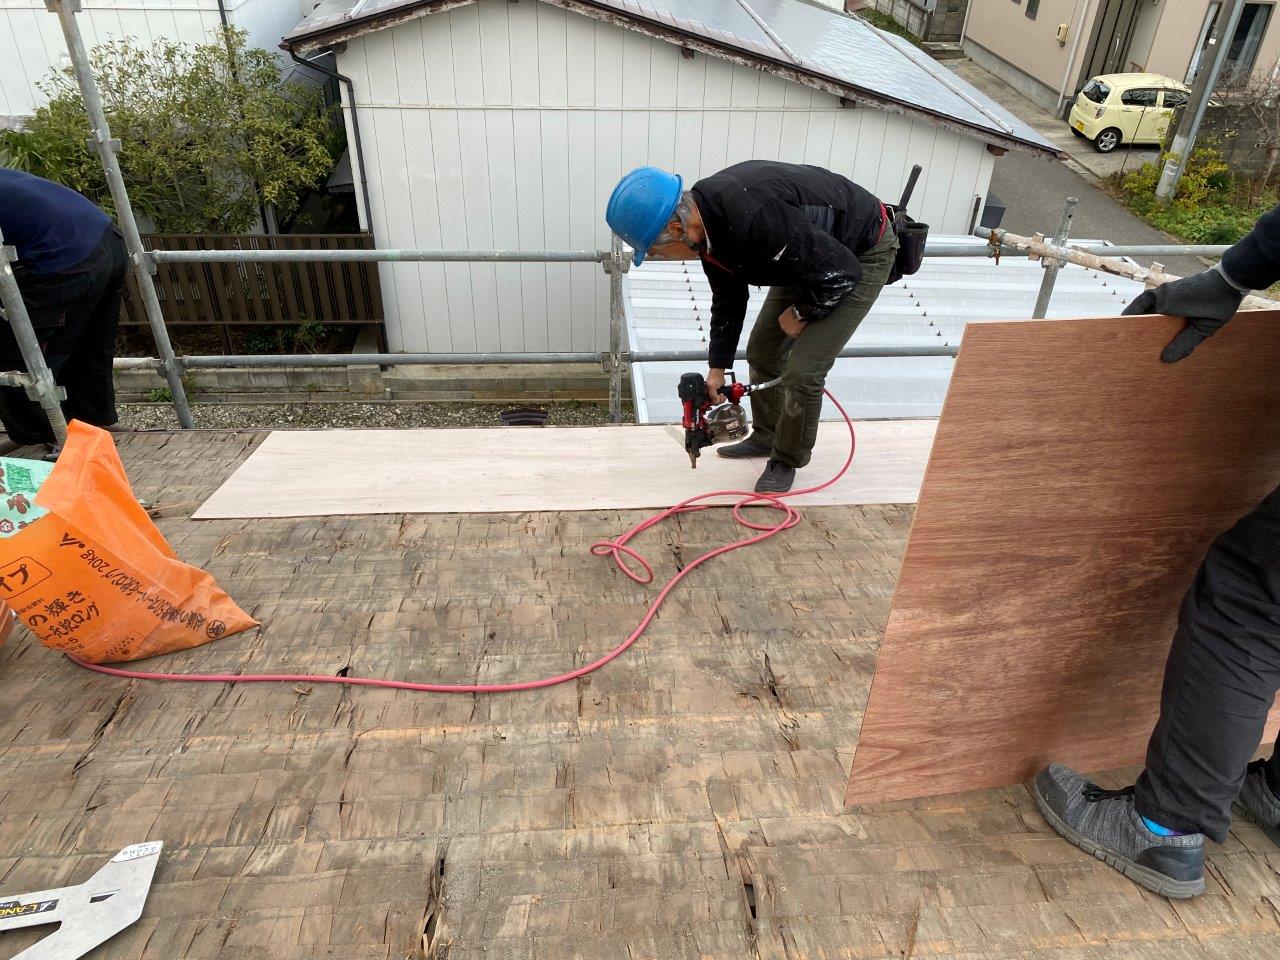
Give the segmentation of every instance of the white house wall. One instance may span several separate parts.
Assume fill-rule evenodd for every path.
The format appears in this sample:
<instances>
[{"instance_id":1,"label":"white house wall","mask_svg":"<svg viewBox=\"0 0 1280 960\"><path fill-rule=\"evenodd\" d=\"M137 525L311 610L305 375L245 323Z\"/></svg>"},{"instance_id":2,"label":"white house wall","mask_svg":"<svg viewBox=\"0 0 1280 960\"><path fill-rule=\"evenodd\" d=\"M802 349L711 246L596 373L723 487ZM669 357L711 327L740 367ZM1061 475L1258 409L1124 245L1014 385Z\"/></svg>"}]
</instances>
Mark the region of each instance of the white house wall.
<instances>
[{"instance_id":1,"label":"white house wall","mask_svg":"<svg viewBox=\"0 0 1280 960\"><path fill-rule=\"evenodd\" d=\"M39 89L39 82L68 63L65 44L57 16L46 9L43 0L0 0L0 119L28 116L47 99ZM221 23L217 0L83 0L83 11L77 18L88 49L111 38L132 38L145 42L161 38L189 44L204 42L216 33ZM225 0L229 23L247 31L250 44L276 51L282 36L298 22L310 5L301 0Z\"/></svg>"},{"instance_id":2,"label":"white house wall","mask_svg":"<svg viewBox=\"0 0 1280 960\"><path fill-rule=\"evenodd\" d=\"M612 187L624 172L646 162L678 171L690 182L743 159L768 158L818 164L843 172L888 200L898 195L913 162L926 168L912 205L914 214L941 232L966 232L976 197L985 197L993 162L982 141L878 110L842 108L835 97L702 53L685 60L676 46L532 0L484 0L353 39L338 55L338 69L352 78L369 177L372 228L380 246L397 248L600 249L609 244L603 209ZM608 346L608 287L602 269L594 265L383 265L381 272L392 349L431 352L603 350Z\"/></svg>"}]
</instances>

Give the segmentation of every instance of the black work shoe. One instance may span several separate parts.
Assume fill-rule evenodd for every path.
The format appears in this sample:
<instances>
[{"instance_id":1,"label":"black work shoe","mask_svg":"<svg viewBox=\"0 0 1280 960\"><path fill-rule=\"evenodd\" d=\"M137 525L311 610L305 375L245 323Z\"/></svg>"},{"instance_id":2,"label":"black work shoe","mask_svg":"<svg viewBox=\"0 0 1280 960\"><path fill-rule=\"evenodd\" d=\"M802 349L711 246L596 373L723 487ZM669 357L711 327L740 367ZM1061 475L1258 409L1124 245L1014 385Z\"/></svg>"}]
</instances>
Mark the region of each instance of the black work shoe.
<instances>
[{"instance_id":1,"label":"black work shoe","mask_svg":"<svg viewBox=\"0 0 1280 960\"><path fill-rule=\"evenodd\" d=\"M796 469L776 460L770 459L767 463L765 469L756 483L754 488L755 492L764 493L784 493L790 490L794 482Z\"/></svg>"},{"instance_id":2,"label":"black work shoe","mask_svg":"<svg viewBox=\"0 0 1280 960\"><path fill-rule=\"evenodd\" d=\"M1234 811L1256 823L1272 841L1280 845L1280 800L1271 789L1267 781L1265 772L1266 760L1259 760L1250 764L1240 794L1233 806Z\"/></svg>"},{"instance_id":3,"label":"black work shoe","mask_svg":"<svg viewBox=\"0 0 1280 960\"><path fill-rule=\"evenodd\" d=\"M1054 830L1074 845L1112 866L1145 888L1169 898L1185 898L1203 893L1205 886L1203 872L1204 836L1198 833L1169 837L1157 835L1148 829L1135 809L1132 786L1121 790L1104 790L1064 765L1054 763L1038 774L1033 785L1033 793L1039 809Z\"/></svg>"},{"instance_id":4,"label":"black work shoe","mask_svg":"<svg viewBox=\"0 0 1280 960\"><path fill-rule=\"evenodd\" d=\"M728 458L752 458L766 456L772 451L772 441L765 443L752 434L745 439L736 443L725 446L718 447L717 452L720 456Z\"/></svg>"}]
</instances>

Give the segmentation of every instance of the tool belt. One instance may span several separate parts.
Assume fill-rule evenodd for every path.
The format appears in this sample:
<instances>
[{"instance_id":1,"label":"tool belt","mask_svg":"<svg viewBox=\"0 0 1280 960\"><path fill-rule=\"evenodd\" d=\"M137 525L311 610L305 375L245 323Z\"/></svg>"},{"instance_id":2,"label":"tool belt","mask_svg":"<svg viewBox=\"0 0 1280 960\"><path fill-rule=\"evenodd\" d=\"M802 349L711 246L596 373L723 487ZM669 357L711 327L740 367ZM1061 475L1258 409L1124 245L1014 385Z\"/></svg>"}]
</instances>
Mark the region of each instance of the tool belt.
<instances>
[{"instance_id":1,"label":"tool belt","mask_svg":"<svg viewBox=\"0 0 1280 960\"><path fill-rule=\"evenodd\" d=\"M899 243L899 248L886 285L895 283L903 277L915 274L920 268L923 262L929 225L915 220L902 208L885 204L890 218L890 224Z\"/></svg>"}]
</instances>

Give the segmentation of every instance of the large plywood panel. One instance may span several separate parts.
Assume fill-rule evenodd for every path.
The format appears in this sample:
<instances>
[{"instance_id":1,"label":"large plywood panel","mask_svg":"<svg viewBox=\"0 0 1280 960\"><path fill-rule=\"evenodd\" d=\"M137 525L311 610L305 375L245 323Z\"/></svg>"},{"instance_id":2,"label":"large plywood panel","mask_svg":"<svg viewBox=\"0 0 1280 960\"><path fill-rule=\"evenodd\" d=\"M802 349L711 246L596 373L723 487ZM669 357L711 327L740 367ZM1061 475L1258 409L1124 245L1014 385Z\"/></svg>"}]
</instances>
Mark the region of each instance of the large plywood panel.
<instances>
[{"instance_id":1,"label":"large plywood panel","mask_svg":"<svg viewBox=\"0 0 1280 960\"><path fill-rule=\"evenodd\" d=\"M711 490L750 490L765 460L728 460L706 450L696 471L689 469L680 427L631 427L396 430L378 431L289 431L273 433L195 515L197 519L411 513L469 513L664 507ZM857 456L849 473L830 489L793 499L798 504L911 503L917 496L936 420L859 422ZM845 423L823 422L812 462L798 474L797 487L815 485L833 476L844 463L850 446Z\"/></svg>"},{"instance_id":2,"label":"large plywood panel","mask_svg":"<svg viewBox=\"0 0 1280 960\"><path fill-rule=\"evenodd\" d=\"M1280 482L1280 313L1243 314L1183 363L1169 367L1157 358L1182 323L1165 317L972 324L965 335L929 463L855 755L847 801L857 803L926 796L1019 783L1052 759L1094 772L1140 762L1158 711L1160 680L1180 601L1208 544Z\"/></svg>"}]
</instances>

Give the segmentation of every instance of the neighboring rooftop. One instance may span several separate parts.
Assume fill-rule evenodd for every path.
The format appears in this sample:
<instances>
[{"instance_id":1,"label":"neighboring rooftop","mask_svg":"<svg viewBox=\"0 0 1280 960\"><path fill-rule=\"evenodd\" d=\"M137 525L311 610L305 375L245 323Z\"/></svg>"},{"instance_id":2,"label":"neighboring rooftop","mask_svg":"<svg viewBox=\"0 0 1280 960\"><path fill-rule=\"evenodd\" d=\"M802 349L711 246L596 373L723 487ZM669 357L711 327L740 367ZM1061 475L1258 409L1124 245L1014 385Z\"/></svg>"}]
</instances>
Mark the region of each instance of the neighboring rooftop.
<instances>
[{"instance_id":1,"label":"neighboring rooftop","mask_svg":"<svg viewBox=\"0 0 1280 960\"><path fill-rule=\"evenodd\" d=\"M860 18L796 0L540 0L588 16L760 67L846 98L917 116L979 136L991 143L1057 155L1057 149L1036 131L904 39L879 30ZM283 46L299 53L324 48L357 36L478 0L320 0L308 16L284 37Z\"/></svg>"}]
</instances>

